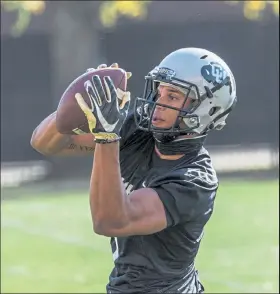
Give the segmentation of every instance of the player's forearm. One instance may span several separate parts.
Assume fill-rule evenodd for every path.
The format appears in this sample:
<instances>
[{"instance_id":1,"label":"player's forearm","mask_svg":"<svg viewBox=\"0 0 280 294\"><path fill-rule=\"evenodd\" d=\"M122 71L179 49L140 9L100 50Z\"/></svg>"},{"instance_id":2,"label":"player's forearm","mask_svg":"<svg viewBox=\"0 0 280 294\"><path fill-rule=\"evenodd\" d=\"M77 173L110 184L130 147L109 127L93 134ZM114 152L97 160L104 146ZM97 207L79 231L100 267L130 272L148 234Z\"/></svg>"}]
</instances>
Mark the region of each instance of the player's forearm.
<instances>
[{"instance_id":1,"label":"player's forearm","mask_svg":"<svg viewBox=\"0 0 280 294\"><path fill-rule=\"evenodd\" d=\"M91 179L90 192L90 202L93 224L96 232L102 234L106 233L107 230L112 227L117 228L127 225L128 221L128 198L125 191L121 176L119 161L119 143L112 143L110 144L97 144L95 149L94 160Z\"/></svg>"},{"instance_id":2,"label":"player's forearm","mask_svg":"<svg viewBox=\"0 0 280 294\"><path fill-rule=\"evenodd\" d=\"M71 135L65 135L61 134L57 131L56 124L56 111L51 114L40 123L33 132L31 139L31 144L34 149L41 153L45 155L51 155L55 154L64 148L71 143Z\"/></svg>"}]
</instances>

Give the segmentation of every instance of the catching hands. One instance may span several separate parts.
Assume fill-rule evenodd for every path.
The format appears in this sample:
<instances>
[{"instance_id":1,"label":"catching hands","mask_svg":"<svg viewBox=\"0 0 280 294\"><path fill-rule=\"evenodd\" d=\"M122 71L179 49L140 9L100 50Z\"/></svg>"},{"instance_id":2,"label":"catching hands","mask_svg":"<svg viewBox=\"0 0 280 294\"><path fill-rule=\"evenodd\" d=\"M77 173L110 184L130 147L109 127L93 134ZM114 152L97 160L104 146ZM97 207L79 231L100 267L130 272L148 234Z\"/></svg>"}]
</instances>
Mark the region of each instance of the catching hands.
<instances>
[{"instance_id":1,"label":"catching hands","mask_svg":"<svg viewBox=\"0 0 280 294\"><path fill-rule=\"evenodd\" d=\"M91 109L87 104L83 98L78 92L75 96L76 100L79 106L86 116L88 123L90 132L94 135L96 143L109 143L117 141L121 139L120 135L120 131L127 116L130 102L130 92L123 91L118 88L116 89L112 80L109 76L104 77L103 80L105 87L103 87L101 79L98 75L94 75L91 80L86 85L86 89L93 103ZM107 64L101 64L97 69L107 68ZM126 72L126 78L128 79L132 76L131 72ZM114 63L109 67L114 68L118 68L118 64ZM86 71L93 71L95 69L91 68Z\"/></svg>"}]
</instances>

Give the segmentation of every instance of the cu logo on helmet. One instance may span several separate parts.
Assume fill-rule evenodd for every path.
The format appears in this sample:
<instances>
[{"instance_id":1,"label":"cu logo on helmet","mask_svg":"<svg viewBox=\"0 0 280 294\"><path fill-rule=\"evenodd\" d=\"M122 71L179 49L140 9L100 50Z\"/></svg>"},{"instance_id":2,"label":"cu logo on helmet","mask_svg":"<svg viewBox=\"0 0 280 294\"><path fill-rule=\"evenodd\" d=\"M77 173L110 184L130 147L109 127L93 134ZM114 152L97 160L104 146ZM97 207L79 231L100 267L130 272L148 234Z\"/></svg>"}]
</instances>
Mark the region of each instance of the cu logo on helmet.
<instances>
[{"instance_id":1,"label":"cu logo on helmet","mask_svg":"<svg viewBox=\"0 0 280 294\"><path fill-rule=\"evenodd\" d=\"M207 82L211 83L215 86L221 83L227 78L228 74L226 70L219 64L214 62L209 63L211 64L205 65L201 68L201 73L203 77ZM225 85L230 87L230 94L232 91L231 81L229 78L229 83L228 81Z\"/></svg>"}]
</instances>

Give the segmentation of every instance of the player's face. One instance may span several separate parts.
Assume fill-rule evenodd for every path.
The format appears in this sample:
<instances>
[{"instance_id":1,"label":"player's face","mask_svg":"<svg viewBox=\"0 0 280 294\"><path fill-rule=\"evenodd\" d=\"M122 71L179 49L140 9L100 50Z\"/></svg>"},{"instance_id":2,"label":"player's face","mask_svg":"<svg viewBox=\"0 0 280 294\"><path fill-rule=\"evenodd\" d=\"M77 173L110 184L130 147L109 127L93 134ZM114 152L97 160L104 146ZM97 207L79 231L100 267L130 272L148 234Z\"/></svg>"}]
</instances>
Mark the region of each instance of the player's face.
<instances>
[{"instance_id":1,"label":"player's face","mask_svg":"<svg viewBox=\"0 0 280 294\"><path fill-rule=\"evenodd\" d=\"M190 99L187 99L184 106L185 96L186 95L176 89L171 87L161 85L158 87L158 91L157 102L159 103L178 108L187 107L191 101ZM179 111L174 110L167 107L157 106L154 112L152 119L152 123L155 127L162 128L171 128L176 121Z\"/></svg>"}]
</instances>

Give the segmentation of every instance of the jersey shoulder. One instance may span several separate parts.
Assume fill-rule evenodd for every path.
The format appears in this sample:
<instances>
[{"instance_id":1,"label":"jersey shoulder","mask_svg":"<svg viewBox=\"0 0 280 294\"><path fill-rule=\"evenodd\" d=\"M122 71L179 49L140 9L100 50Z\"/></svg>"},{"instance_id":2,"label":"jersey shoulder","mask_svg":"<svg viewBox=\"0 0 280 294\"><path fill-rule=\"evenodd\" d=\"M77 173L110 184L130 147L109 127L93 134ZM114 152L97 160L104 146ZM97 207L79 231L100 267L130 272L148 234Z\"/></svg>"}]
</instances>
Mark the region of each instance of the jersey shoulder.
<instances>
[{"instance_id":1,"label":"jersey shoulder","mask_svg":"<svg viewBox=\"0 0 280 294\"><path fill-rule=\"evenodd\" d=\"M218 187L218 179L215 171L212 165L211 160L206 150L202 150L195 160L191 161L187 160L164 174L160 175L149 184L149 187L154 189L157 193L163 204L166 212L168 226L172 226L197 219L208 219L212 213L215 198Z\"/></svg>"},{"instance_id":2,"label":"jersey shoulder","mask_svg":"<svg viewBox=\"0 0 280 294\"><path fill-rule=\"evenodd\" d=\"M194 186L207 189L213 189L217 188L218 182L218 178L210 157L208 151L203 147L198 154L193 158L191 159L187 157L183 158L178 165L176 165L167 172L158 177L156 180L158 184L174 183L178 183L182 185Z\"/></svg>"},{"instance_id":3,"label":"jersey shoulder","mask_svg":"<svg viewBox=\"0 0 280 294\"><path fill-rule=\"evenodd\" d=\"M195 159L193 161L186 165L186 167L181 170L184 176L185 180L192 183L196 186L201 187L207 189L213 189L217 188L218 184L218 178L214 167L213 166L211 158L208 152L205 148L202 148Z\"/></svg>"}]
</instances>

